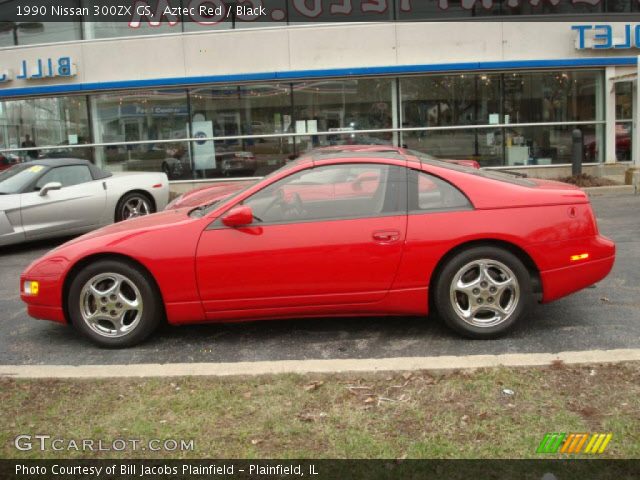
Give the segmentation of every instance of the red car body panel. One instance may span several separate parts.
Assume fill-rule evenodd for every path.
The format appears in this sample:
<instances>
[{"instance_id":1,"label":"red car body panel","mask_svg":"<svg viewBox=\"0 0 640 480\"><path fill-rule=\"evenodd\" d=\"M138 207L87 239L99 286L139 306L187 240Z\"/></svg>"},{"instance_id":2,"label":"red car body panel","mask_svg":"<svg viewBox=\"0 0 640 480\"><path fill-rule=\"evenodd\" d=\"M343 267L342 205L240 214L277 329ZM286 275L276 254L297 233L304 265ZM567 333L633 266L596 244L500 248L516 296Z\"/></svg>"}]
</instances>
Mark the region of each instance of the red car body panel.
<instances>
[{"instance_id":1,"label":"red car body panel","mask_svg":"<svg viewBox=\"0 0 640 480\"><path fill-rule=\"evenodd\" d=\"M551 301L588 286L608 275L615 258L615 243L600 235L586 193L564 183L535 180L529 186L485 177L468 169L420 162L410 155L368 156L361 154L336 158L303 158L267 179L260 180L228 202L222 201L201 218L189 216L190 208L177 208L105 227L64 244L31 264L21 276L21 283L32 279L41 282L38 296L21 295L33 317L66 322L63 306L65 299L64 284L77 266L103 255L116 255L136 261L149 271L160 291L169 323L182 324L209 321L237 321L288 317L408 314L423 315L428 312L429 287L435 268L446 255L471 242L498 242L520 251L541 280L540 302ZM218 219L232 207L270 183L303 169L338 163L379 163L420 169L460 188L474 208L452 211L415 213L364 218L262 225L233 228L224 226ZM571 261L571 255L589 253L586 259Z\"/></svg>"}]
</instances>

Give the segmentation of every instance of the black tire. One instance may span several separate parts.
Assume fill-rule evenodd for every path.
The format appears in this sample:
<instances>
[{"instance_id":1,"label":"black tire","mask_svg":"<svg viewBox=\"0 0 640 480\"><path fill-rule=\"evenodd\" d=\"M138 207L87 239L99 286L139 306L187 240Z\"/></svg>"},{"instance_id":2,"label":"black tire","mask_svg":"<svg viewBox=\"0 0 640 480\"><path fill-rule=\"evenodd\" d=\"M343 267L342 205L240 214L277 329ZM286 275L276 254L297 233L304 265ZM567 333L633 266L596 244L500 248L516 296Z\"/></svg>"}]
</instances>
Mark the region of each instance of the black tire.
<instances>
[{"instance_id":1,"label":"black tire","mask_svg":"<svg viewBox=\"0 0 640 480\"><path fill-rule=\"evenodd\" d=\"M149 195L141 192L134 191L126 194L121 197L116 206L114 217L115 222L119 222L137 216L141 216L153 213L155 213L155 204ZM127 215L127 209L125 206L133 202L133 203L137 202L141 205L144 205L144 210L141 209L139 214L131 216Z\"/></svg>"},{"instance_id":2,"label":"black tire","mask_svg":"<svg viewBox=\"0 0 640 480\"><path fill-rule=\"evenodd\" d=\"M71 283L67 300L67 309L71 323L75 328L92 341L102 347L111 348L120 348L133 346L145 340L162 322L164 318L164 310L161 296L153 280L145 270L131 262L116 260L100 260L83 268L75 277ZM92 293L83 294L83 289L95 280L104 276L116 278L122 277L127 279L121 283L124 287L120 290L129 300L139 293L141 300L140 313L130 311L126 313L127 319L120 324L128 331L108 334L109 323L116 331L119 319L100 320L99 326L95 320L93 328L83 315L90 313L94 305L96 311L106 307L105 313L101 312L100 316L110 315L109 308L117 308L115 303L107 303L100 307L103 298L109 299L109 294L105 294L102 298ZM100 288L106 288L110 279L106 278L99 284ZM133 291L132 284L137 288L137 292ZM129 326L123 325L130 320Z\"/></svg>"},{"instance_id":3,"label":"black tire","mask_svg":"<svg viewBox=\"0 0 640 480\"><path fill-rule=\"evenodd\" d=\"M446 325L466 337L476 339L496 338L504 334L526 315L530 308L533 296L530 274L519 258L507 250L490 246L478 246L462 251L445 264L435 281L434 301L437 312ZM476 267L479 273L481 260L489 260L484 265L488 267L491 279L475 286ZM498 283L494 283L496 278L499 280L511 277L518 283L509 283L510 286L503 291L499 290ZM458 279L463 280L465 274L460 272L467 272L468 288L466 281L461 284L473 291L466 293L458 288ZM468 315L474 317L467 319L463 318L466 310L460 306L468 308ZM498 313L496 305L498 303L504 314ZM472 314L472 308L478 308L477 313ZM495 296L489 289L496 290ZM482 278L478 277L476 281L480 282Z\"/></svg>"}]
</instances>

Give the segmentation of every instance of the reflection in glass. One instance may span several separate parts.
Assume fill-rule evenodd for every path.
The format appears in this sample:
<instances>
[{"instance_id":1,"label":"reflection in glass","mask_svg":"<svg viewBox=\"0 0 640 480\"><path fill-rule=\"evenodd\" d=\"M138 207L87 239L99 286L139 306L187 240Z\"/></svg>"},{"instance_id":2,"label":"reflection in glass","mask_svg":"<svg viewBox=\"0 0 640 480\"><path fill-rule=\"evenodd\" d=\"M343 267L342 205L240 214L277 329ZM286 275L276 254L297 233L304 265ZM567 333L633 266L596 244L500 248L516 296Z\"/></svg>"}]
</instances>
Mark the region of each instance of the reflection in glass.
<instances>
[{"instance_id":1,"label":"reflection in glass","mask_svg":"<svg viewBox=\"0 0 640 480\"><path fill-rule=\"evenodd\" d=\"M504 107L505 123L552 122L558 122L600 120L602 115L601 109L597 97L597 92L602 75L601 71L553 71L549 72L533 73L529 72L504 74Z\"/></svg>"},{"instance_id":2,"label":"reflection in glass","mask_svg":"<svg viewBox=\"0 0 640 480\"><path fill-rule=\"evenodd\" d=\"M503 154L501 129L497 128L492 130L486 129L469 129L459 130L402 132L402 144L408 148L428 154L440 159L470 159L478 161L483 166L498 166L503 164Z\"/></svg>"},{"instance_id":3,"label":"reflection in glass","mask_svg":"<svg viewBox=\"0 0 640 480\"><path fill-rule=\"evenodd\" d=\"M91 103L94 138L96 143L111 143L156 140L169 140L176 139L175 143L150 143L100 148L96 150L97 164L125 170L146 170L159 171L164 159L181 153L175 153L186 149L184 142L177 141L189 136L186 90L163 90L161 91L139 91L100 95L91 98Z\"/></svg>"},{"instance_id":4,"label":"reflection in glass","mask_svg":"<svg viewBox=\"0 0 640 480\"><path fill-rule=\"evenodd\" d=\"M632 120L632 109L633 87L632 82L620 82L615 84L615 90L616 120Z\"/></svg>"},{"instance_id":5,"label":"reflection in glass","mask_svg":"<svg viewBox=\"0 0 640 480\"><path fill-rule=\"evenodd\" d=\"M27 160L39 157L58 158L73 157L91 159L92 155L92 148L68 148L73 145L90 143L88 122L86 96L61 96L57 97L38 98L5 101L0 103L0 148L39 148L28 152L21 152L19 156ZM52 149L44 149L45 146L56 147Z\"/></svg>"},{"instance_id":6,"label":"reflection in glass","mask_svg":"<svg viewBox=\"0 0 640 480\"><path fill-rule=\"evenodd\" d=\"M319 131L338 132L373 129L384 129L393 127L392 99L392 87L394 83L392 79L357 79L312 81L293 84L293 97L295 122L294 129L296 133L313 133Z\"/></svg>"},{"instance_id":7,"label":"reflection in glass","mask_svg":"<svg viewBox=\"0 0 640 480\"><path fill-rule=\"evenodd\" d=\"M632 129L632 122L620 122L616 124L615 137L616 135L615 143L616 161L627 161L631 160L632 144L632 137L631 133Z\"/></svg>"},{"instance_id":8,"label":"reflection in glass","mask_svg":"<svg viewBox=\"0 0 640 480\"><path fill-rule=\"evenodd\" d=\"M198 117L203 121L212 122L215 136L259 135L288 132L292 129L290 85L283 83L266 84L226 85L194 89L190 90L191 110L194 118Z\"/></svg>"},{"instance_id":9,"label":"reflection in glass","mask_svg":"<svg viewBox=\"0 0 640 480\"><path fill-rule=\"evenodd\" d=\"M572 135L575 128L582 130L583 142L584 162L598 162L603 154L603 145L601 131L598 125L564 125L560 126L516 127L503 129L504 135L505 165L509 166L528 165L540 165L563 164L572 163L573 145Z\"/></svg>"},{"instance_id":10,"label":"reflection in glass","mask_svg":"<svg viewBox=\"0 0 640 480\"><path fill-rule=\"evenodd\" d=\"M459 74L455 75L439 75L405 78L400 79L402 104L402 127L420 127L500 123L500 88L501 76L496 74Z\"/></svg>"},{"instance_id":11,"label":"reflection in glass","mask_svg":"<svg viewBox=\"0 0 640 480\"><path fill-rule=\"evenodd\" d=\"M338 132L326 135L305 135L296 137L295 142L296 146L295 155L298 156L305 154L317 148L346 145L393 145L392 136L392 132L372 133L359 133L356 131L349 133L340 133Z\"/></svg>"}]
</instances>

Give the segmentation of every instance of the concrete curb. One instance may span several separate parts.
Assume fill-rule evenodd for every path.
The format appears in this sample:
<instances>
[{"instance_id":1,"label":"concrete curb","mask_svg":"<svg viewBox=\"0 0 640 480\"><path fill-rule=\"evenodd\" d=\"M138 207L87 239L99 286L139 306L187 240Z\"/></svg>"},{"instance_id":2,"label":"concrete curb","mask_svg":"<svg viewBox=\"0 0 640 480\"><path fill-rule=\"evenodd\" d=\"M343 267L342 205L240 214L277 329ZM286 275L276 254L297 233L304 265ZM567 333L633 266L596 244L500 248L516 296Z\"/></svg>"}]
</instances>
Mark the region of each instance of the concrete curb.
<instances>
[{"instance_id":1,"label":"concrete curb","mask_svg":"<svg viewBox=\"0 0 640 480\"><path fill-rule=\"evenodd\" d=\"M455 356L409 357L369 359L293 360L226 363L133 364L119 365L4 365L0 366L0 377L23 378L112 378L145 377L209 376L257 375L290 373L330 373L431 370L444 371L449 370L487 368L502 366L511 367L544 366L558 360L571 365L640 361L640 349L618 349L550 353Z\"/></svg>"},{"instance_id":2,"label":"concrete curb","mask_svg":"<svg viewBox=\"0 0 640 480\"><path fill-rule=\"evenodd\" d=\"M635 190L633 185L612 185L614 186L591 187L586 187L582 189L590 195L588 196L612 195L614 194L629 193L633 194Z\"/></svg>"}]
</instances>

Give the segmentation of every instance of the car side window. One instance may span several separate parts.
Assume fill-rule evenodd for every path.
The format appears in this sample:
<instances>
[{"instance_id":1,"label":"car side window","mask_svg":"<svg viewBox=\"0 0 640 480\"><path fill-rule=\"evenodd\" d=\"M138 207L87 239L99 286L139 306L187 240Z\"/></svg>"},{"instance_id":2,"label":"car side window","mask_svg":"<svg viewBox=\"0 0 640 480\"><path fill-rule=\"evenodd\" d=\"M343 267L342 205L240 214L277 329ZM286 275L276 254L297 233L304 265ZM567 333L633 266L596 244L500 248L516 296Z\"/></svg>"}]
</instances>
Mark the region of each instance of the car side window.
<instances>
[{"instance_id":1,"label":"car side window","mask_svg":"<svg viewBox=\"0 0 640 480\"><path fill-rule=\"evenodd\" d=\"M381 164L339 164L312 168L298 172L276 182L245 200L243 204L251 207L257 222L274 223L382 216L397 213L406 213L406 168Z\"/></svg>"},{"instance_id":2,"label":"car side window","mask_svg":"<svg viewBox=\"0 0 640 480\"><path fill-rule=\"evenodd\" d=\"M419 171L411 170L409 177L409 212L416 212L459 210L471 209L472 205L464 194L451 184L435 176Z\"/></svg>"},{"instance_id":3,"label":"car side window","mask_svg":"<svg viewBox=\"0 0 640 480\"><path fill-rule=\"evenodd\" d=\"M92 181L92 177L89 168L84 165L72 165L53 168L44 174L36 183L35 190L39 190L48 183L53 182L59 182L64 187L66 187Z\"/></svg>"}]
</instances>

